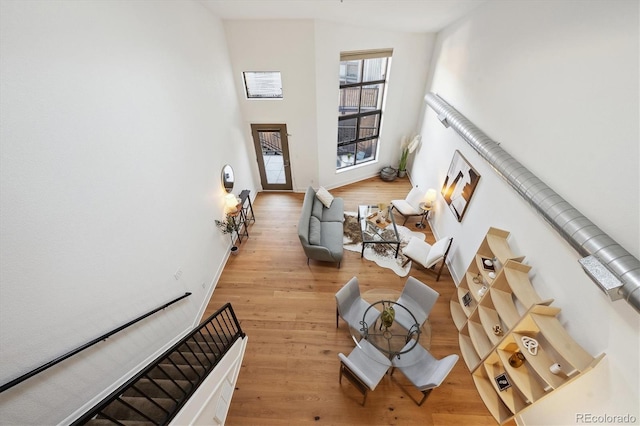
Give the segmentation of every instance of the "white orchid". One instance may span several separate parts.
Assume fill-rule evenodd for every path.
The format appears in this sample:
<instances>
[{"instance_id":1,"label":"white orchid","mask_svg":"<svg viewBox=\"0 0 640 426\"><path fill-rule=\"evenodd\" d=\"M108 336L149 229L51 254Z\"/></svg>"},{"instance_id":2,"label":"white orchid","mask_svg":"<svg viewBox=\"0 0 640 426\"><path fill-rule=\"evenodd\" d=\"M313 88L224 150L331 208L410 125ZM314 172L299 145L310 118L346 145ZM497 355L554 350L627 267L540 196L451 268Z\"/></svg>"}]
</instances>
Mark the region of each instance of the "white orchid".
<instances>
[{"instance_id":1,"label":"white orchid","mask_svg":"<svg viewBox=\"0 0 640 426\"><path fill-rule=\"evenodd\" d=\"M402 144L402 148L401 157L399 165L399 170L403 171L406 170L406 167L409 154L413 153L420 143L421 139L421 135L417 134L412 138L404 138L405 142Z\"/></svg>"}]
</instances>

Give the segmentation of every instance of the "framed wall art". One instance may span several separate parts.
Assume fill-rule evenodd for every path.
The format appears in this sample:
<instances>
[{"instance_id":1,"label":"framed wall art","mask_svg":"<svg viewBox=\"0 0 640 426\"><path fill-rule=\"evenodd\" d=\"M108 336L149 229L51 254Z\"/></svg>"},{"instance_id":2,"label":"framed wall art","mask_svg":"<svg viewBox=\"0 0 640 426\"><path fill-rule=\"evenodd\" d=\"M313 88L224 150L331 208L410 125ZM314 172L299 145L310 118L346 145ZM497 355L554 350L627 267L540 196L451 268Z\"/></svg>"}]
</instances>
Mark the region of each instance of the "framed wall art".
<instances>
[{"instance_id":1,"label":"framed wall art","mask_svg":"<svg viewBox=\"0 0 640 426\"><path fill-rule=\"evenodd\" d=\"M458 223L462 221L481 175L472 167L460 152L456 149L441 191L445 201L458 220Z\"/></svg>"}]
</instances>

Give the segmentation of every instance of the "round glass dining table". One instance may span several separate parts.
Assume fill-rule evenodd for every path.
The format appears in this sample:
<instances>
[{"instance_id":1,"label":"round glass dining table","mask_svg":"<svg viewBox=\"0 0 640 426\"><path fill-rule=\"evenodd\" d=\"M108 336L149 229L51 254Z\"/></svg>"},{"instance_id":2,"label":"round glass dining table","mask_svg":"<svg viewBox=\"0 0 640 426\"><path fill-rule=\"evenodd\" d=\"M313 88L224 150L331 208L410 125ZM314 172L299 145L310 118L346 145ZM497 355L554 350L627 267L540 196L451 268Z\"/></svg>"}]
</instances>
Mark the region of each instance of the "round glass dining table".
<instances>
[{"instance_id":1,"label":"round glass dining table","mask_svg":"<svg viewBox=\"0 0 640 426\"><path fill-rule=\"evenodd\" d=\"M361 320L359 329L349 328L353 338L357 345L360 339L365 339L390 359L396 357L396 363L401 362L402 355L412 350L419 343L427 349L430 349L431 329L428 319L421 327L417 322L414 316L408 308L396 302L402 293L398 290L384 289L374 289L362 293L361 296L369 305ZM414 323L408 330L394 320L386 323L393 314L400 315ZM371 309L376 309L381 314L373 324L369 324L364 320L370 313ZM392 314L384 314L384 310L391 308Z\"/></svg>"}]
</instances>

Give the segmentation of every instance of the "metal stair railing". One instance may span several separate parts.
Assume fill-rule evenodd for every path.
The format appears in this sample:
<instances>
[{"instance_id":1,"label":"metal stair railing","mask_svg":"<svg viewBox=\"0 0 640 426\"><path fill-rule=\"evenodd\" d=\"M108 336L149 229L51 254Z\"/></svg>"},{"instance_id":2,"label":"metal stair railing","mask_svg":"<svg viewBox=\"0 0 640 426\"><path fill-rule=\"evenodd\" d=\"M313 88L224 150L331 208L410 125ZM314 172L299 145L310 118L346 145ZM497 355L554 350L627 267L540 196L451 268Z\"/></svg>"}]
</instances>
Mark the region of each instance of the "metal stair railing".
<instances>
[{"instance_id":1,"label":"metal stair railing","mask_svg":"<svg viewBox=\"0 0 640 426\"><path fill-rule=\"evenodd\" d=\"M237 340L246 337L229 302L214 313L206 320L141 371L122 385L97 405L79 418L71 425L123 425L131 422L158 425L166 425L171 421Z\"/></svg>"}]
</instances>

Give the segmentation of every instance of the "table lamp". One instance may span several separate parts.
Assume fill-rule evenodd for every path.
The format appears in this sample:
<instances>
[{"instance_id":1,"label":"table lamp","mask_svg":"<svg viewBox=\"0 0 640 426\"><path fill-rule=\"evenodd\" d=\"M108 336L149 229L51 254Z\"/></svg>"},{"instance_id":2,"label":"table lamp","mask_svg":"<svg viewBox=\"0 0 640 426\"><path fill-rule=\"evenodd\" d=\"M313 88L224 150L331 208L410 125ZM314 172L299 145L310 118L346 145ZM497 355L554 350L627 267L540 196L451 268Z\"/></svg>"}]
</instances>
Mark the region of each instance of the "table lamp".
<instances>
[{"instance_id":1,"label":"table lamp","mask_svg":"<svg viewBox=\"0 0 640 426\"><path fill-rule=\"evenodd\" d=\"M425 206L429 208L432 208L437 195L437 193L435 189L428 189L425 195Z\"/></svg>"},{"instance_id":2,"label":"table lamp","mask_svg":"<svg viewBox=\"0 0 640 426\"><path fill-rule=\"evenodd\" d=\"M239 203L238 200L234 194L230 193L229 193L224 196L225 208L226 213L229 214L237 212L237 207Z\"/></svg>"}]
</instances>

